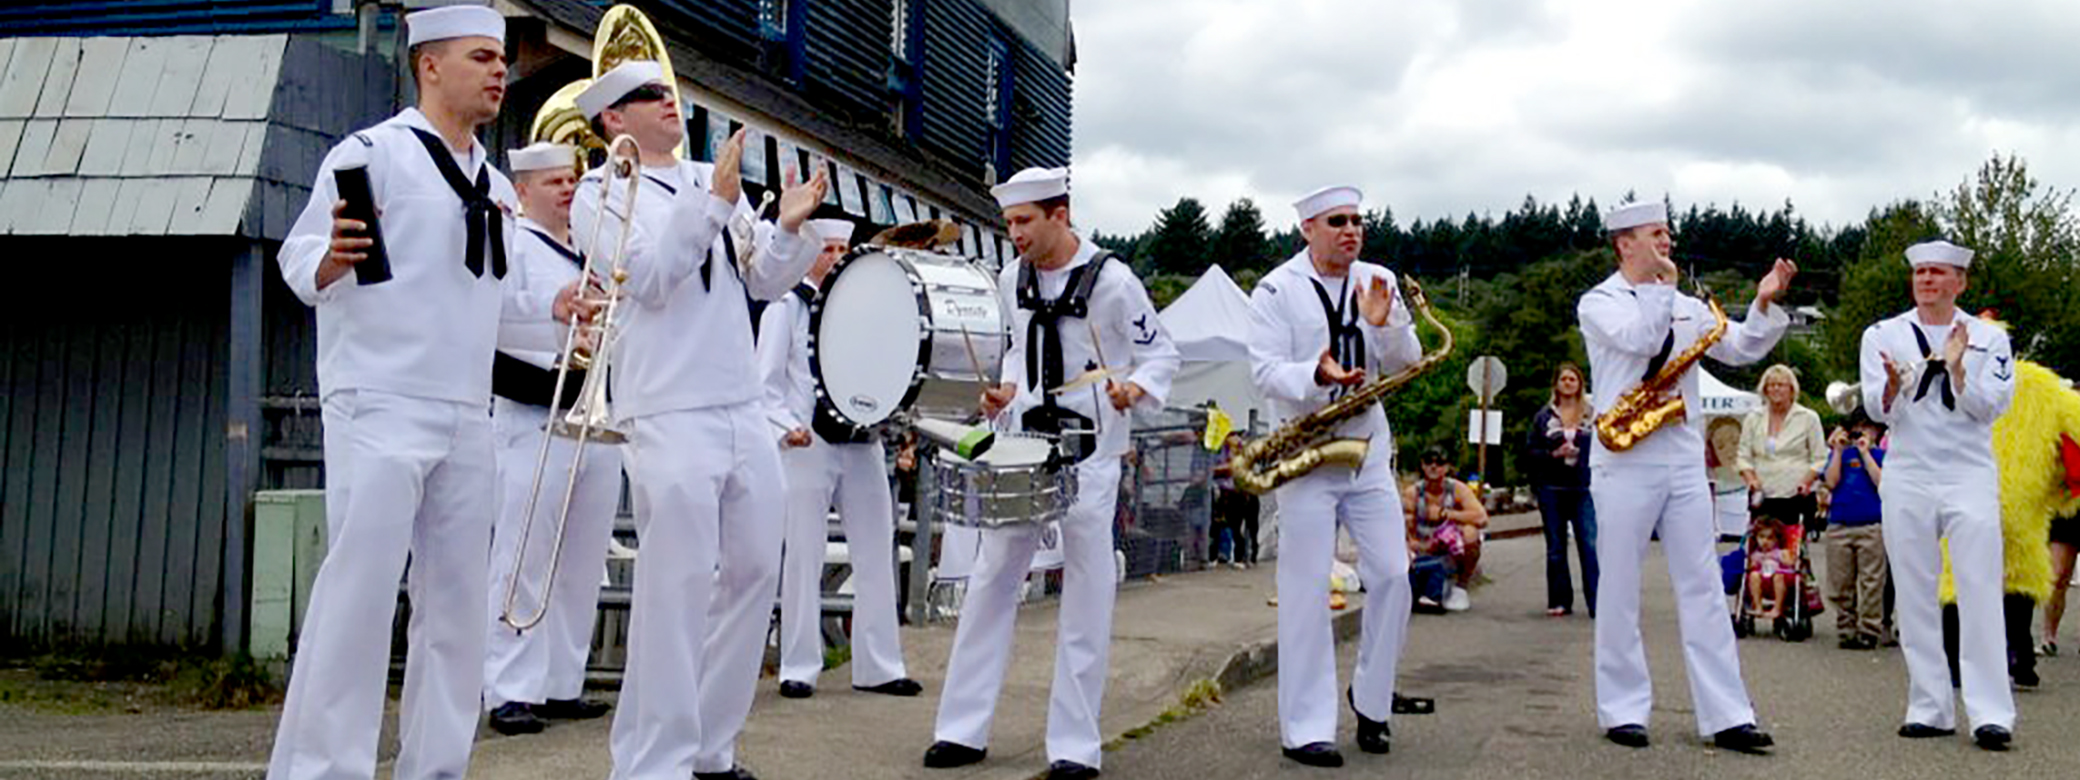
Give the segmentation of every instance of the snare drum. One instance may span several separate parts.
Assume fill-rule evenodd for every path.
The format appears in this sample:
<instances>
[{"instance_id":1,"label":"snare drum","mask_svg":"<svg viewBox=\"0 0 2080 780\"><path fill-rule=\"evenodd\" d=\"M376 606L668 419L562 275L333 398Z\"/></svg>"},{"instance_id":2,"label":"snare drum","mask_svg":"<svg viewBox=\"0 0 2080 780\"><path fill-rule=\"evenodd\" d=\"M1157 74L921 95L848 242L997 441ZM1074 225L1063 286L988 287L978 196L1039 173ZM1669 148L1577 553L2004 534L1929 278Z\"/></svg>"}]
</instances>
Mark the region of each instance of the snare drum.
<instances>
[{"instance_id":1,"label":"snare drum","mask_svg":"<svg viewBox=\"0 0 2080 780\"><path fill-rule=\"evenodd\" d=\"M986 528L1043 524L1063 518L1077 494L1075 468L1058 456L1055 445L1047 439L1000 433L993 447L977 460L966 459L940 448L935 448L930 463L935 487L928 501L935 521L946 524Z\"/></svg>"},{"instance_id":2,"label":"snare drum","mask_svg":"<svg viewBox=\"0 0 2080 780\"><path fill-rule=\"evenodd\" d=\"M919 250L868 245L852 251L832 269L810 309L809 357L821 413L840 425L864 429L883 422L902 409L957 419L970 415L983 388L994 383L1009 336L994 276L963 258Z\"/></svg>"}]
</instances>

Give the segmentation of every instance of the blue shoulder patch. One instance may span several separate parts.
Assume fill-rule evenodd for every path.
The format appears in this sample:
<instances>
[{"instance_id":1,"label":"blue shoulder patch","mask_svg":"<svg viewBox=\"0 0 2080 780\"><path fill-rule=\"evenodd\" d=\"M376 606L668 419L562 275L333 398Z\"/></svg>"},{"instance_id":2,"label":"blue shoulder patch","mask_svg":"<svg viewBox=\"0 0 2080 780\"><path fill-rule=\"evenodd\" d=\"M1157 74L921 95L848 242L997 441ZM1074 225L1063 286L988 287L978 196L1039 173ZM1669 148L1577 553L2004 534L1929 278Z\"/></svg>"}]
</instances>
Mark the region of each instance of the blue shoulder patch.
<instances>
[{"instance_id":1,"label":"blue shoulder patch","mask_svg":"<svg viewBox=\"0 0 2080 780\"><path fill-rule=\"evenodd\" d=\"M352 134L352 137L361 142L366 148L373 148L374 142L365 132L356 132Z\"/></svg>"},{"instance_id":2,"label":"blue shoulder patch","mask_svg":"<svg viewBox=\"0 0 2080 780\"><path fill-rule=\"evenodd\" d=\"M1256 287L1265 291L1270 295L1277 295L1278 291L1277 286L1265 280L1261 280L1257 283Z\"/></svg>"}]
</instances>

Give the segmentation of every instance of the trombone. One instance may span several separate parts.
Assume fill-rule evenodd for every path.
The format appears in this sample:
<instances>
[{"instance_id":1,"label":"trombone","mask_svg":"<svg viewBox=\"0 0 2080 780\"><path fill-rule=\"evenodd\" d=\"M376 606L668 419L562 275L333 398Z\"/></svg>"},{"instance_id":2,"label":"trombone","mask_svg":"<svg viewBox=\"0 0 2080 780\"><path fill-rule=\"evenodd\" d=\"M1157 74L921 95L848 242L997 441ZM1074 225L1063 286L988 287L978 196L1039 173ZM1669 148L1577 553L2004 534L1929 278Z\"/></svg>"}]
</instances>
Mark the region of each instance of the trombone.
<instances>
[{"instance_id":1,"label":"trombone","mask_svg":"<svg viewBox=\"0 0 2080 780\"><path fill-rule=\"evenodd\" d=\"M567 328L562 359L558 361L547 430L540 449L502 606L501 621L521 632L540 623L548 611L549 594L555 582L576 487L589 443L616 444L626 440L626 434L614 427L608 404L606 383L615 346L620 335L619 308L621 289L627 278L626 259L633 226L634 205L639 189L639 151L634 137L622 134L608 145L607 167L600 184L601 213L593 222L587 248L597 248L613 185L617 176L627 181L618 238L603 281L603 303L589 325L573 317ZM570 463L549 563L537 608L525 616L516 612L520 582L554 438L559 437L577 441ZM584 380L568 412L557 414L571 371L585 370ZM581 276L590 287L599 253L588 251Z\"/></svg>"}]
</instances>

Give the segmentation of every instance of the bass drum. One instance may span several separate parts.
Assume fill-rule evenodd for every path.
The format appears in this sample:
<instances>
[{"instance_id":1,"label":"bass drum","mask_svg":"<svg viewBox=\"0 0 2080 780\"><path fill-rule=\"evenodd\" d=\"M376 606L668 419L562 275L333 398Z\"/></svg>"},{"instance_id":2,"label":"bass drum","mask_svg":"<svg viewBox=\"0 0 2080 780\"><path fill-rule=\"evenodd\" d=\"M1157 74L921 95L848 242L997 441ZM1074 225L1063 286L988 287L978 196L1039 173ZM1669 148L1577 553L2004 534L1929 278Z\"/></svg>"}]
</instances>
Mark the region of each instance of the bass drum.
<instances>
[{"instance_id":1,"label":"bass drum","mask_svg":"<svg viewBox=\"0 0 2080 780\"><path fill-rule=\"evenodd\" d=\"M816 383L818 413L831 422L857 430L874 426L907 409L921 415L961 419L972 415L983 387L994 384L1009 337L995 278L983 268L960 257L919 250L868 245L854 250L834 266L811 306L809 360Z\"/></svg>"}]
</instances>

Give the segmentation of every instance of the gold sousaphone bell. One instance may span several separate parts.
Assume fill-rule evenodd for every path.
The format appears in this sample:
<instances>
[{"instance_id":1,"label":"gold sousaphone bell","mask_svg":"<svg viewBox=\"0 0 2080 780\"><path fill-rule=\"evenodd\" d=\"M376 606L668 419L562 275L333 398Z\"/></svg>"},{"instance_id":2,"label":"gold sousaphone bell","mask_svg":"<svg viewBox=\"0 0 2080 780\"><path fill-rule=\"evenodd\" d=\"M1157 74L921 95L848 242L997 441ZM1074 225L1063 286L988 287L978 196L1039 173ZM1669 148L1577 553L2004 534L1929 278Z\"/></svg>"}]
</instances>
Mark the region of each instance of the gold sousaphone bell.
<instances>
[{"instance_id":1,"label":"gold sousaphone bell","mask_svg":"<svg viewBox=\"0 0 2080 780\"><path fill-rule=\"evenodd\" d=\"M575 81L554 92L537 112L530 130L530 140L573 145L582 152L576 165L582 170L591 151L606 151L607 139L599 138L575 103L576 97L596 79L625 61L654 61L660 64L674 104L683 106L675 73L663 40L647 17L636 7L624 4L611 7L599 22L592 48L592 78ZM684 158L684 141L674 151L674 156Z\"/></svg>"}]
</instances>

